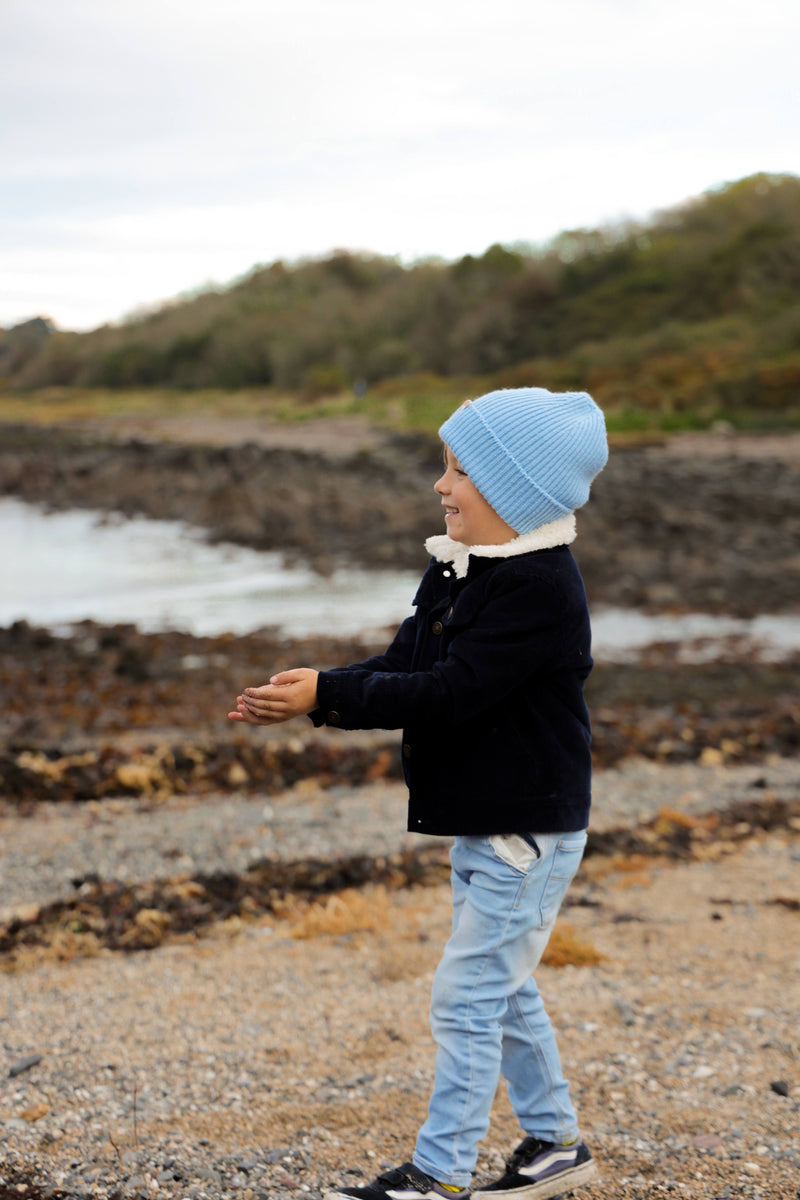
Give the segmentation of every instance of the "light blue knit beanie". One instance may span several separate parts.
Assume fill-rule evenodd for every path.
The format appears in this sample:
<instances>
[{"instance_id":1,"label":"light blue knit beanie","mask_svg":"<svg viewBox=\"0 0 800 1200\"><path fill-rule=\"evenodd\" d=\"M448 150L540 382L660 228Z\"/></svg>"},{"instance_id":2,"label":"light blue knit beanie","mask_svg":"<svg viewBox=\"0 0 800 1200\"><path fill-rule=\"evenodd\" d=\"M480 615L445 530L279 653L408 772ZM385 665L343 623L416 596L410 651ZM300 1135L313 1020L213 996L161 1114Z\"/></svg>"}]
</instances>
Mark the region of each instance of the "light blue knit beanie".
<instances>
[{"instance_id":1,"label":"light blue knit beanie","mask_svg":"<svg viewBox=\"0 0 800 1200\"><path fill-rule=\"evenodd\" d=\"M553 393L546 389L529 387L495 390L461 406L440 428L439 433L488 503L518 535L571 513L587 501L592 480L607 462L608 452L603 413L586 392Z\"/></svg>"}]
</instances>

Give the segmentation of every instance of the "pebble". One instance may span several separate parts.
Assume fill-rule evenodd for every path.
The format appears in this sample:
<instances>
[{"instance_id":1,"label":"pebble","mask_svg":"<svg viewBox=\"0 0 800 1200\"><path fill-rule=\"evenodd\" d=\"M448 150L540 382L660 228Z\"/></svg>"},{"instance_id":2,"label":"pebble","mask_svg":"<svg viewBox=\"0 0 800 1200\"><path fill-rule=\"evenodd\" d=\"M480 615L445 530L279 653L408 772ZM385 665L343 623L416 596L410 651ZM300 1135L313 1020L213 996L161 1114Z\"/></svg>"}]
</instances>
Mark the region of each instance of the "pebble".
<instances>
[{"instance_id":1,"label":"pebble","mask_svg":"<svg viewBox=\"0 0 800 1200\"><path fill-rule=\"evenodd\" d=\"M42 1061L43 1056L40 1054L30 1054L18 1059L9 1066L8 1075L13 1078L20 1075L31 1069Z\"/></svg>"}]
</instances>

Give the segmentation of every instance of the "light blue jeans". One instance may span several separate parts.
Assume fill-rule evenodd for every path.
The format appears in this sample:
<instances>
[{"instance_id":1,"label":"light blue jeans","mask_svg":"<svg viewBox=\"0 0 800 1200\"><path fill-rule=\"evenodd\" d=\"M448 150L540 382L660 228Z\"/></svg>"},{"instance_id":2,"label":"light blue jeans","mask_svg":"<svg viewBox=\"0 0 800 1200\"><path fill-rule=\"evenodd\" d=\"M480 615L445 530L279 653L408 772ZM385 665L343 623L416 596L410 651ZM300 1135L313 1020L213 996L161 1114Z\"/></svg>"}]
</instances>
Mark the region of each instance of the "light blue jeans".
<instances>
[{"instance_id":1,"label":"light blue jeans","mask_svg":"<svg viewBox=\"0 0 800 1200\"><path fill-rule=\"evenodd\" d=\"M566 891L580 864L587 833L456 837L451 853L454 926L434 978L431 1003L431 1029L438 1046L434 1087L427 1120L419 1132L413 1159L416 1166L444 1184L467 1187L476 1163L478 1142L485 1136L500 1074L507 1079L510 1102L525 1134L559 1143L578 1136L577 1119L562 1072L555 1036L532 973L540 961Z\"/></svg>"}]
</instances>

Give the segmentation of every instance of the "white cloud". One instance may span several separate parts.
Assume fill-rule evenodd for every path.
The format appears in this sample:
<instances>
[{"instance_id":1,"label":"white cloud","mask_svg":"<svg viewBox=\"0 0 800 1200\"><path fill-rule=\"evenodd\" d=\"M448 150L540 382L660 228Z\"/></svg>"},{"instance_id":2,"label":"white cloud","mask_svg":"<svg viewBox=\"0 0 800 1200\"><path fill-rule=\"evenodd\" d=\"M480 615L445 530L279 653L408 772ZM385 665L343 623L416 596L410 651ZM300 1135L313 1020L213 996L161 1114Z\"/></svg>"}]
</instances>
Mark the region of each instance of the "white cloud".
<instances>
[{"instance_id":1,"label":"white cloud","mask_svg":"<svg viewBox=\"0 0 800 1200\"><path fill-rule=\"evenodd\" d=\"M494 240L542 239L565 227L597 224L627 213L643 215L720 182L760 170L800 171L800 144L796 136L795 59L800 12L794 0L764 0L756 12L739 0L603 0L562 0L557 4L522 5L516 0L405 0L404 5L376 6L367 0L225 0L36 0L5 0L0 48L0 108L15 115L0 128L4 184L0 221L1 323L49 310L61 324L86 326L211 278L227 279L255 262L348 246L404 255L479 252Z\"/></svg>"}]
</instances>

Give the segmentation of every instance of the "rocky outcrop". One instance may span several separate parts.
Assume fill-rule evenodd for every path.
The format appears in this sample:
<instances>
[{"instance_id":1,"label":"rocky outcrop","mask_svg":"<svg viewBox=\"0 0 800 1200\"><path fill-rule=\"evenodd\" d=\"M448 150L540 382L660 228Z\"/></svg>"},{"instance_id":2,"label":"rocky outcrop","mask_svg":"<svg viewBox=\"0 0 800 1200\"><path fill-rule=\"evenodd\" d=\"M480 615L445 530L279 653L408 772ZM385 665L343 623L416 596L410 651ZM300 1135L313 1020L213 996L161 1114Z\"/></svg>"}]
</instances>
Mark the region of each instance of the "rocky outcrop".
<instances>
[{"instance_id":1,"label":"rocky outcrop","mask_svg":"<svg viewBox=\"0 0 800 1200\"><path fill-rule=\"evenodd\" d=\"M342 454L256 444L202 445L139 440L102 441L57 429L5 426L0 447L0 492L58 508L87 507L182 520L205 527L211 537L301 556L323 571L342 559L369 566L424 567L423 538L441 527L441 509L432 488L440 460L437 441L421 436L385 435L372 446ZM795 458L734 451L705 455L675 452L665 444L613 449L607 468L596 481L590 503L579 515L579 536L575 548L593 604L730 612L741 615L797 609L800 590L800 472Z\"/></svg>"}]
</instances>

